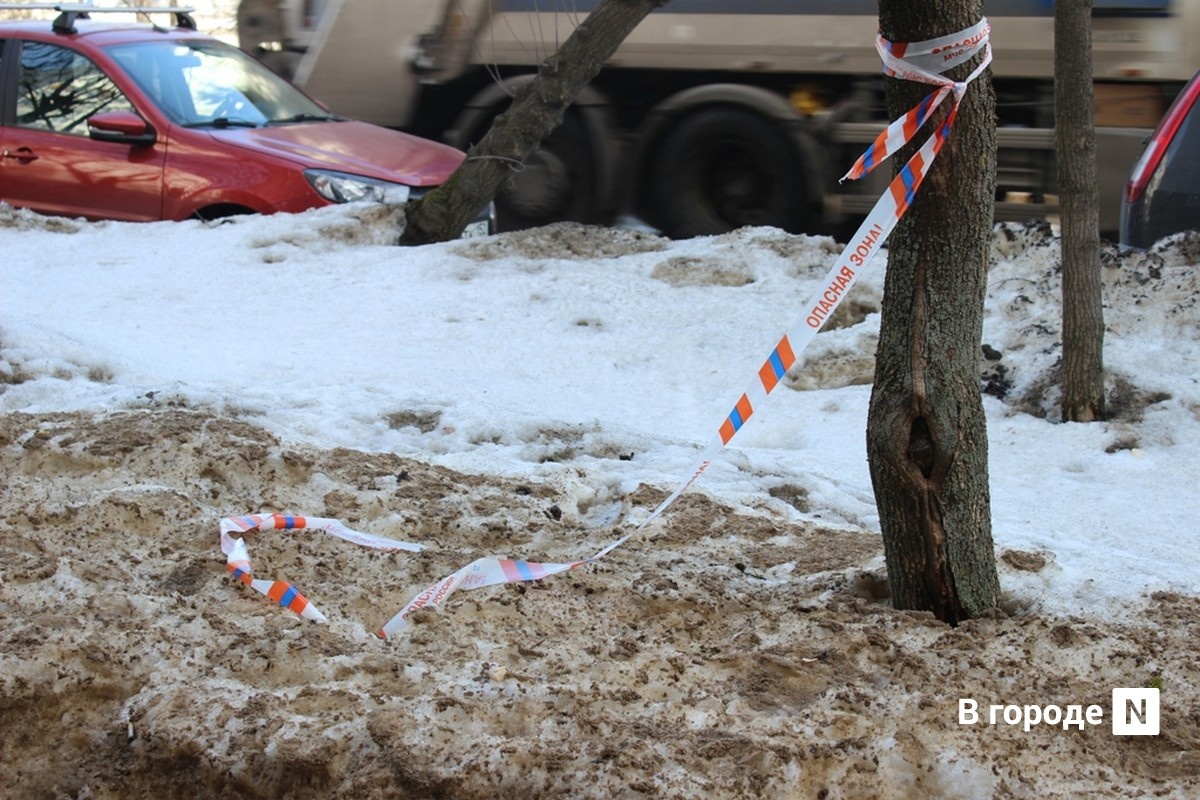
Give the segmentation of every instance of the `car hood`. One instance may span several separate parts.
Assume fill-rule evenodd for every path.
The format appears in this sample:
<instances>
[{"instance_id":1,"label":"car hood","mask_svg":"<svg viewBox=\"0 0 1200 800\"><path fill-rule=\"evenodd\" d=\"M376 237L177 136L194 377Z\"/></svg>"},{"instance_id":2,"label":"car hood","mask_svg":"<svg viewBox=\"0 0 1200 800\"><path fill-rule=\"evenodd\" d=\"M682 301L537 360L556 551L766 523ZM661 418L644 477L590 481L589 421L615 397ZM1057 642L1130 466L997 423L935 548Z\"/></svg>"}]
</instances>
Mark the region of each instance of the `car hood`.
<instances>
[{"instance_id":1,"label":"car hood","mask_svg":"<svg viewBox=\"0 0 1200 800\"><path fill-rule=\"evenodd\" d=\"M433 186L442 184L464 159L464 154L457 149L429 140L359 121L339 121L294 123L255 128L236 128L208 131L213 137L235 146L289 160L305 168L323 168L415 186Z\"/></svg>"}]
</instances>

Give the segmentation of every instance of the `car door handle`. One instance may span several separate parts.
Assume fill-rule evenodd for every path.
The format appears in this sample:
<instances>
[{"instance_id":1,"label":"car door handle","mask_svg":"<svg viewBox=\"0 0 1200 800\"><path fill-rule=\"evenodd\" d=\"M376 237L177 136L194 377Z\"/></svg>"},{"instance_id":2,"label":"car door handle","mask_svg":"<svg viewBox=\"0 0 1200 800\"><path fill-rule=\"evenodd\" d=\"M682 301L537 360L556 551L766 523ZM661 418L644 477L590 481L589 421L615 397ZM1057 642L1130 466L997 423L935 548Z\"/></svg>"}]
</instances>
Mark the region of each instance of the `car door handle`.
<instances>
[{"instance_id":1,"label":"car door handle","mask_svg":"<svg viewBox=\"0 0 1200 800\"><path fill-rule=\"evenodd\" d=\"M5 149L0 153L0 157L15 159L24 162L31 162L39 158L30 147L21 147L13 151Z\"/></svg>"}]
</instances>

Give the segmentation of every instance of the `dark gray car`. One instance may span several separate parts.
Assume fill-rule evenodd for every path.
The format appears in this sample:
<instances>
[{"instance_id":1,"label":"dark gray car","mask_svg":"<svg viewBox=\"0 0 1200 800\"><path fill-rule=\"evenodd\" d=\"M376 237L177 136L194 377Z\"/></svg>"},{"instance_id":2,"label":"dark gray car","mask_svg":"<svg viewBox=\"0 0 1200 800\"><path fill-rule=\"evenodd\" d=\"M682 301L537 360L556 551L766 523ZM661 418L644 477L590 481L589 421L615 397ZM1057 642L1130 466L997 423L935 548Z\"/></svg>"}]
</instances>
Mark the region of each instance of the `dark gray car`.
<instances>
[{"instance_id":1,"label":"dark gray car","mask_svg":"<svg viewBox=\"0 0 1200 800\"><path fill-rule=\"evenodd\" d=\"M1120 245L1144 250L1163 237L1186 230L1200 230L1200 101L1200 73L1196 74L1180 93L1148 141L1141 156L1131 172L1122 203L1120 223Z\"/></svg>"}]
</instances>

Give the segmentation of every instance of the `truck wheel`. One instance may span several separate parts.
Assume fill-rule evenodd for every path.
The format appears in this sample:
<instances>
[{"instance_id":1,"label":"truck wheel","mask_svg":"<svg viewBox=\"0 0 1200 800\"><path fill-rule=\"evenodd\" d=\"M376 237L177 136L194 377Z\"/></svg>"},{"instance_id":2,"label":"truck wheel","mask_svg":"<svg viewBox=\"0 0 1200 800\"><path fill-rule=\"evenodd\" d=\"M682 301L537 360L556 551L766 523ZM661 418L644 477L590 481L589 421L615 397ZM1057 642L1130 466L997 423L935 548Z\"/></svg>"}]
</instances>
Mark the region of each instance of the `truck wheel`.
<instances>
[{"instance_id":1,"label":"truck wheel","mask_svg":"<svg viewBox=\"0 0 1200 800\"><path fill-rule=\"evenodd\" d=\"M561 125L555 129L528 160L522 169L514 173L497 194L496 203L498 230L503 231L524 229L561 221L592 223L600 221L595 194L596 180L593 154L584 124L575 114L567 113Z\"/></svg>"},{"instance_id":2,"label":"truck wheel","mask_svg":"<svg viewBox=\"0 0 1200 800\"><path fill-rule=\"evenodd\" d=\"M795 233L814 229L820 219L820 200L810 183L808 158L802 158L794 142L774 122L753 112L729 107L700 111L684 118L665 139L650 174L656 223L671 239L723 233L744 226L772 226Z\"/></svg>"}]
</instances>

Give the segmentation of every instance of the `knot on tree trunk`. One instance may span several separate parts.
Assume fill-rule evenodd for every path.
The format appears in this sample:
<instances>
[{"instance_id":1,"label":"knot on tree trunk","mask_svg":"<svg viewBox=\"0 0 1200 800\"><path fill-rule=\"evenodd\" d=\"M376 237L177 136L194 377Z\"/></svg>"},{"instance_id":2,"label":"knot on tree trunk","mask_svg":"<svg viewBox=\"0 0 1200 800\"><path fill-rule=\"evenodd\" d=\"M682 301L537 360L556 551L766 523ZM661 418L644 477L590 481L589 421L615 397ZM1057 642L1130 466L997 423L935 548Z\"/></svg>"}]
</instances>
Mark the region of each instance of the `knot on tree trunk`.
<instances>
[{"instance_id":1,"label":"knot on tree trunk","mask_svg":"<svg viewBox=\"0 0 1200 800\"><path fill-rule=\"evenodd\" d=\"M907 453L909 459L921 472L926 479L932 476L935 454L934 442L928 425L923 417L918 417L913 420L910 430L909 441Z\"/></svg>"}]
</instances>

